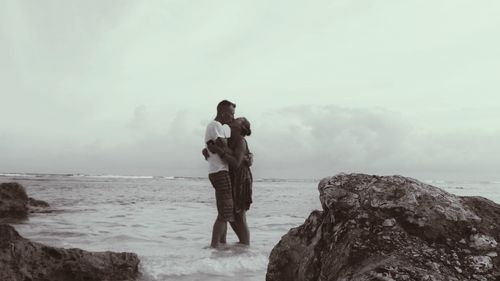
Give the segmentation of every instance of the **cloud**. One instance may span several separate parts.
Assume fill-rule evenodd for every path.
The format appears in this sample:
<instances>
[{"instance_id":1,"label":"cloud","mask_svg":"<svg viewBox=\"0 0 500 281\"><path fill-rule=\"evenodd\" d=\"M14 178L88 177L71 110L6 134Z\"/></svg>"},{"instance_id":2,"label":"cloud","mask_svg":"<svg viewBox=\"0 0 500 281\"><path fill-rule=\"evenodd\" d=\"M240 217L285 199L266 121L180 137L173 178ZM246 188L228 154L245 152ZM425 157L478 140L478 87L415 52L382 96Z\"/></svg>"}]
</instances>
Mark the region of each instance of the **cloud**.
<instances>
[{"instance_id":1,"label":"cloud","mask_svg":"<svg viewBox=\"0 0 500 281\"><path fill-rule=\"evenodd\" d=\"M255 150L260 151L256 155L262 154L266 162L277 168L291 169L293 174L304 174L308 176L318 176L327 172L374 169L387 163L391 159L396 157L398 152L411 131L410 125L402 121L398 113L380 109L364 109L348 108L331 105L327 106L301 106L289 107L270 113L266 118L265 126L260 126L254 130L256 140L252 142Z\"/></svg>"},{"instance_id":2,"label":"cloud","mask_svg":"<svg viewBox=\"0 0 500 281\"><path fill-rule=\"evenodd\" d=\"M496 167L500 166L500 160L496 157L500 152L500 146L497 141L500 137L500 131L486 128L463 128L451 127L447 131L424 125L410 118L403 112L371 107L346 107L335 105L305 105L279 108L272 111L255 111L250 118L253 134L248 139L250 148L255 155L254 175L258 178L266 177L281 178L318 178L341 172L360 172L380 174L400 174L427 179L497 179ZM28 131L24 134L4 132L0 136L0 151L3 157L0 170L16 172L23 171L39 172L136 174L151 175L205 176L207 166L201 155L205 127L211 119L209 115L201 117L198 111L184 108L166 114L160 111L151 110L145 105L138 105L130 114L129 122L107 124L108 131L101 127L102 133L92 135L81 141L71 136L57 135L51 138L48 134L33 141Z\"/></svg>"},{"instance_id":3,"label":"cloud","mask_svg":"<svg viewBox=\"0 0 500 281\"><path fill-rule=\"evenodd\" d=\"M403 113L377 108L348 108L330 105L328 106L297 106L277 110L265 116L266 123L255 128L251 143L256 155L256 169L263 174L276 174L286 176L300 175L304 177L320 177L338 172L350 172L354 171L381 174L404 174L419 177L471 178L485 176L494 177L496 168L500 163L496 156L500 151L500 145L496 145L500 132L483 129L441 132L412 123Z\"/></svg>"},{"instance_id":4,"label":"cloud","mask_svg":"<svg viewBox=\"0 0 500 281\"><path fill-rule=\"evenodd\" d=\"M173 1L128 2L124 1L88 1L77 3L55 0L49 4L36 1L0 1L0 36L5 42L0 45L0 170L19 172L75 172L178 175L206 175L206 164L200 155L205 126L213 116L216 103L225 98L238 103L237 114L252 120L254 134L248 139L256 156L254 169L256 177L319 177L341 171L355 171L449 178L474 176L488 178L498 177L497 168L499 107L498 84L500 39L492 35L500 25L500 19L496 14L500 2L490 1L482 5L445 1L431 9L426 4L393 0L364 5L351 1L289 2L285 14L281 3L266 1L239 2L227 1L218 5ZM421 20L422 13L427 15L426 21Z\"/></svg>"},{"instance_id":5,"label":"cloud","mask_svg":"<svg viewBox=\"0 0 500 281\"><path fill-rule=\"evenodd\" d=\"M141 105L136 107L134 111L133 116L129 124L129 127L133 129L142 130L146 128L147 127L148 115L147 107L145 105Z\"/></svg>"}]
</instances>

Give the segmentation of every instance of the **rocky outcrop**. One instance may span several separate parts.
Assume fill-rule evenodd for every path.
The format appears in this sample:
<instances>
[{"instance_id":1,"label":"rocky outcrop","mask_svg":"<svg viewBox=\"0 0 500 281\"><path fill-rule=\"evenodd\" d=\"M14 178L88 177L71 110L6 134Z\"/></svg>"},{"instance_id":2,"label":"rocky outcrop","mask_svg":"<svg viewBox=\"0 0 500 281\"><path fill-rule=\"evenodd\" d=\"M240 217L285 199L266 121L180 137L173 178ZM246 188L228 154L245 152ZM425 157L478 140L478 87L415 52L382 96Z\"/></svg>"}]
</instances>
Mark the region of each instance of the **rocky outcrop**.
<instances>
[{"instance_id":1,"label":"rocky outcrop","mask_svg":"<svg viewBox=\"0 0 500 281\"><path fill-rule=\"evenodd\" d=\"M374 280L387 281L418 281L427 280L431 281L500 280L500 260L498 256L500 236L500 205L481 197L461 197L450 194L440 189L409 178L394 176L383 177L360 174L340 174L333 177L323 179L319 184L320 199L323 210L312 212L304 224L289 231L273 249L270 258L266 279L268 281L318 280L341 281L370 281Z\"/></svg>"},{"instance_id":2,"label":"rocky outcrop","mask_svg":"<svg viewBox=\"0 0 500 281\"><path fill-rule=\"evenodd\" d=\"M25 218L28 214L28 197L24 188L24 187L17 183L2 183L0 186L0 218Z\"/></svg>"},{"instance_id":3,"label":"rocky outcrop","mask_svg":"<svg viewBox=\"0 0 500 281\"><path fill-rule=\"evenodd\" d=\"M51 206L45 201L41 200L39 200L35 199L31 197L28 198L28 203L29 207L34 208L47 208Z\"/></svg>"},{"instance_id":4,"label":"rocky outcrop","mask_svg":"<svg viewBox=\"0 0 500 281\"><path fill-rule=\"evenodd\" d=\"M40 200L35 199L31 197L29 197L28 200L28 205L29 213L51 213L55 210L49 207L52 207L46 201Z\"/></svg>"},{"instance_id":5,"label":"rocky outcrop","mask_svg":"<svg viewBox=\"0 0 500 281\"><path fill-rule=\"evenodd\" d=\"M20 236L12 226L5 224L0 224L0 281L38 281L106 281L135 280L138 276L138 268L139 260L136 254L130 253L96 252L89 252L79 249L65 249L50 247L30 241ZM17 183L1 183L0 188L0 221L9 222L27 218L29 213L38 212L50 212L50 205L46 202L28 197L23 186Z\"/></svg>"},{"instance_id":6,"label":"rocky outcrop","mask_svg":"<svg viewBox=\"0 0 500 281\"><path fill-rule=\"evenodd\" d=\"M0 280L5 281L34 281L38 280L63 281L106 281L135 280L138 275L138 268L139 260L136 254L130 253L96 252L89 252L78 249L65 249L50 247L30 241L20 236L12 226L0 223Z\"/></svg>"},{"instance_id":7,"label":"rocky outcrop","mask_svg":"<svg viewBox=\"0 0 500 281\"><path fill-rule=\"evenodd\" d=\"M10 183L0 183L0 219L3 219L5 221L11 219L23 219L27 217L29 213L38 212L47 212L50 206L46 201L38 200L28 197L24 187L17 183L14 182Z\"/></svg>"}]
</instances>

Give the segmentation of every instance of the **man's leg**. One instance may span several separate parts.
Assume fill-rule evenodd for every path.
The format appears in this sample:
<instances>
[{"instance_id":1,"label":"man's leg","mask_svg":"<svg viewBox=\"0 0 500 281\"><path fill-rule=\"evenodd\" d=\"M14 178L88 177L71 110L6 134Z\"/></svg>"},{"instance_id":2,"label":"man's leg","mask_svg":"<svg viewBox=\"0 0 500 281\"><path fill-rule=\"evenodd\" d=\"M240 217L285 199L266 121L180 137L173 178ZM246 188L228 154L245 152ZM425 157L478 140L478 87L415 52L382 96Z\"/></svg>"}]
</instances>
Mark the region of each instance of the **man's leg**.
<instances>
[{"instance_id":1,"label":"man's leg","mask_svg":"<svg viewBox=\"0 0 500 281\"><path fill-rule=\"evenodd\" d=\"M231 184L229 175L227 171L222 171L217 173L208 175L212 184L215 189L216 200L218 215L214 225L212 236L212 240L211 247L218 247L220 242L224 243L226 238L227 228L227 222L234 222L233 206Z\"/></svg>"},{"instance_id":2,"label":"man's leg","mask_svg":"<svg viewBox=\"0 0 500 281\"><path fill-rule=\"evenodd\" d=\"M224 232L224 229L227 229L227 223L224 221L217 218L213 226L212 238L211 245L212 248L217 248L219 247L221 238Z\"/></svg>"}]
</instances>

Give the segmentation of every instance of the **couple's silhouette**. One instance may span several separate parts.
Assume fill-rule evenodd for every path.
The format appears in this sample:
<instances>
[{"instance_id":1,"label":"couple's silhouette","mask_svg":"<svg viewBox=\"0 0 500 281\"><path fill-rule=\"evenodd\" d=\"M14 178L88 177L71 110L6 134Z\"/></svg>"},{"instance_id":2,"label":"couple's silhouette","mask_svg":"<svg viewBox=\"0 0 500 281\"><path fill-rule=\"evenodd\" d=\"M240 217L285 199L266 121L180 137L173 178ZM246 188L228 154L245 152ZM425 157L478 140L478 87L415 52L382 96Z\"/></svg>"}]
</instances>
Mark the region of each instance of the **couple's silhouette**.
<instances>
[{"instance_id":1,"label":"couple's silhouette","mask_svg":"<svg viewBox=\"0 0 500 281\"><path fill-rule=\"evenodd\" d=\"M211 247L218 248L221 243L226 244L227 223L229 223L239 239L239 244L250 245L250 234L246 219L246 213L252 202L252 188L253 180L250 167L253 163L253 155L249 150L245 137L251 135L250 123L245 117L234 118L236 104L223 99L217 106L217 116L207 125L205 137L206 147L202 152L209 165L209 179L215 190L216 203L218 214L213 227Z\"/></svg>"}]
</instances>

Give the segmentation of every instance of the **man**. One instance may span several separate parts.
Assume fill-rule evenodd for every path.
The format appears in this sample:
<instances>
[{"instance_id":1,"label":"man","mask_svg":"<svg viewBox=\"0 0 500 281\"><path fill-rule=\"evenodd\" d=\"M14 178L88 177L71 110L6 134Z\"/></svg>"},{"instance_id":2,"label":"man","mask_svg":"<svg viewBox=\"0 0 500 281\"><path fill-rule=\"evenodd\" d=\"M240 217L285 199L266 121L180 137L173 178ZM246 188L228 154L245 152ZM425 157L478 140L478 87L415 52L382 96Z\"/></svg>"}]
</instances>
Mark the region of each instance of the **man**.
<instances>
[{"instance_id":1,"label":"man","mask_svg":"<svg viewBox=\"0 0 500 281\"><path fill-rule=\"evenodd\" d=\"M216 202L218 214L213 227L211 246L213 248L219 247L221 241L224 242L225 236L227 229L227 222L234 223L235 219L234 215L231 182L228 165L218 154L208 151L208 155L207 159L209 166L209 179L215 190L216 198ZM230 101L224 100L217 105L217 117L207 125L205 139L205 144L218 143L227 146L227 140L231 135L230 128L227 124L233 121L236 105Z\"/></svg>"}]
</instances>

